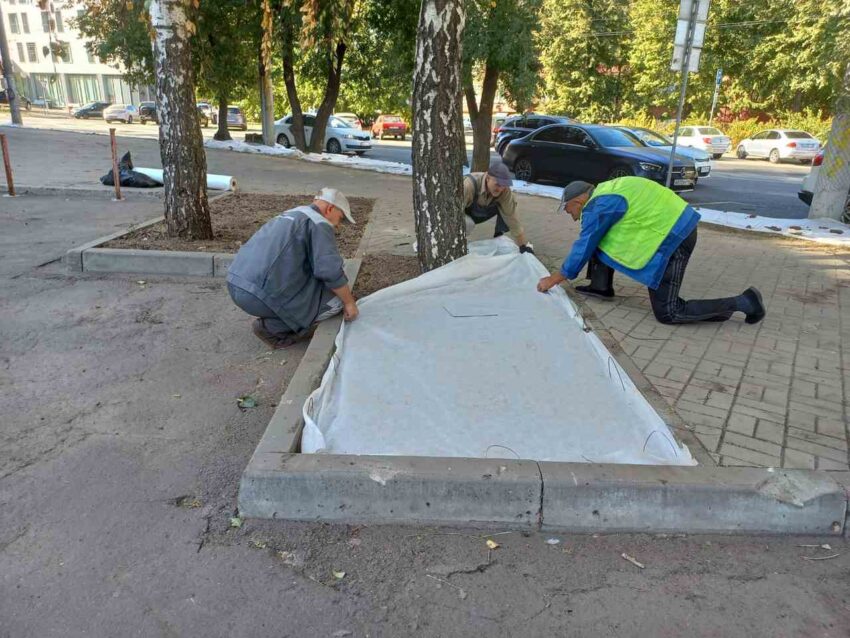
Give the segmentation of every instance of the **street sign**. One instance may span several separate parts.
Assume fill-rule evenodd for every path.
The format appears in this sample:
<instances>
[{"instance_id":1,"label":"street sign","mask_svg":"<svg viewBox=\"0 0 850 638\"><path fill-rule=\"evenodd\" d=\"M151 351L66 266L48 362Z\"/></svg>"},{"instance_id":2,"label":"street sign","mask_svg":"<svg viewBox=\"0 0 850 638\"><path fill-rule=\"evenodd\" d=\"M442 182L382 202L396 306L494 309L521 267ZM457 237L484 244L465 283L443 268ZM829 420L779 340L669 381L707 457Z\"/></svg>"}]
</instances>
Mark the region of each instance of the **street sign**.
<instances>
[{"instance_id":1,"label":"street sign","mask_svg":"<svg viewBox=\"0 0 850 638\"><path fill-rule=\"evenodd\" d=\"M723 76L721 68L718 68L716 74L715 83L716 87L720 86L722 82L722 76Z\"/></svg>"},{"instance_id":2,"label":"street sign","mask_svg":"<svg viewBox=\"0 0 850 638\"><path fill-rule=\"evenodd\" d=\"M699 70L699 63L704 42L710 0L681 0L674 40L674 49L671 70L676 71L682 71L687 58L687 72L695 72Z\"/></svg>"}]
</instances>

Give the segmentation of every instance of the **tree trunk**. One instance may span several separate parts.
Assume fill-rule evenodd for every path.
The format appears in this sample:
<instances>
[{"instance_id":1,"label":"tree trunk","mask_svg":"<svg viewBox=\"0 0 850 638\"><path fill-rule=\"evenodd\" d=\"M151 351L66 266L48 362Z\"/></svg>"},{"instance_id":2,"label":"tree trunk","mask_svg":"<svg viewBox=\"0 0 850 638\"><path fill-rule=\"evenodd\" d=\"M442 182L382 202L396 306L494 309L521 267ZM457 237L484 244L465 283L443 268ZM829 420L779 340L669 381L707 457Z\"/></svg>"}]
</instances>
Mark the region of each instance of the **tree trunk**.
<instances>
[{"instance_id":1,"label":"tree trunk","mask_svg":"<svg viewBox=\"0 0 850 638\"><path fill-rule=\"evenodd\" d=\"M283 68L285 85L292 115L292 122L289 129L293 134L295 145L300 151L307 151L304 126L303 112L297 90L294 69L294 57L295 35L293 27L286 19L282 19L283 45Z\"/></svg>"},{"instance_id":2,"label":"tree trunk","mask_svg":"<svg viewBox=\"0 0 850 638\"><path fill-rule=\"evenodd\" d=\"M196 239L213 239L206 189L206 162L195 97L192 57L189 41L195 27L193 19L196 13L192 0L150 0L150 16L155 35L153 47L157 97L160 125L159 130L160 152L164 175L165 203L165 217L169 236Z\"/></svg>"},{"instance_id":3,"label":"tree trunk","mask_svg":"<svg viewBox=\"0 0 850 638\"><path fill-rule=\"evenodd\" d=\"M218 103L218 117L217 130L214 136L215 140L226 141L233 140L229 132L227 121L228 107L228 96L219 96Z\"/></svg>"},{"instance_id":4,"label":"tree trunk","mask_svg":"<svg viewBox=\"0 0 850 638\"><path fill-rule=\"evenodd\" d=\"M463 0L422 0L417 36L413 91L413 204L415 217L419 265L426 272L450 262L468 253L462 205L461 139L463 130L458 103L461 95L461 51L465 14Z\"/></svg>"},{"instance_id":5,"label":"tree trunk","mask_svg":"<svg viewBox=\"0 0 850 638\"><path fill-rule=\"evenodd\" d=\"M0 7L0 64L2 67L3 75L5 82L7 101L10 108L11 119L13 124L21 125L22 121L19 106L19 102L16 93L12 70L12 59L9 51L4 22L2 7Z\"/></svg>"},{"instance_id":6,"label":"tree trunk","mask_svg":"<svg viewBox=\"0 0 850 638\"><path fill-rule=\"evenodd\" d=\"M482 90L476 120L473 124L473 151L472 172L482 172L488 169L490 162L490 146L492 131L492 119L494 100L498 84L499 72L488 62L485 67L485 72L482 86Z\"/></svg>"},{"instance_id":7,"label":"tree trunk","mask_svg":"<svg viewBox=\"0 0 850 638\"><path fill-rule=\"evenodd\" d=\"M260 97L262 121L262 133L264 146L275 146L274 113L274 101L271 74L271 58L273 22L271 9L268 0L263 0L262 7L262 31L258 58L259 70Z\"/></svg>"},{"instance_id":8,"label":"tree trunk","mask_svg":"<svg viewBox=\"0 0 850 638\"><path fill-rule=\"evenodd\" d=\"M336 46L333 56L329 57L326 86L322 102L317 112L311 135L311 140L309 148L311 152L321 153L324 149L324 141L327 122L334 109L339 94L341 79L341 71L347 45L343 42L339 42Z\"/></svg>"},{"instance_id":9,"label":"tree trunk","mask_svg":"<svg viewBox=\"0 0 850 638\"><path fill-rule=\"evenodd\" d=\"M822 165L819 171L813 199L809 214L810 218L830 218L850 223L850 209L848 209L850 189L850 62L845 67L844 81L835 105L832 125Z\"/></svg>"}]
</instances>

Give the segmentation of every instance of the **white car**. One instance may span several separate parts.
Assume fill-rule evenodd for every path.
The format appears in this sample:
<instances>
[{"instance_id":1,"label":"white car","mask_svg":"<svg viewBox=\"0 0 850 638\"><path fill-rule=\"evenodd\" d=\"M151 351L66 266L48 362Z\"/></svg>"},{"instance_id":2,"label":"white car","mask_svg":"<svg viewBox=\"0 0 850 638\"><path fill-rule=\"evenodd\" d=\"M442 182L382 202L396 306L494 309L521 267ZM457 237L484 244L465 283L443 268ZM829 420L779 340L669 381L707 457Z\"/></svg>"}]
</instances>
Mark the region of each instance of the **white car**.
<instances>
[{"instance_id":1,"label":"white car","mask_svg":"<svg viewBox=\"0 0 850 638\"><path fill-rule=\"evenodd\" d=\"M362 123L358 116L354 113L348 112L341 113L335 113L334 116L347 122L356 128L362 129Z\"/></svg>"},{"instance_id":2,"label":"white car","mask_svg":"<svg viewBox=\"0 0 850 638\"><path fill-rule=\"evenodd\" d=\"M744 159L748 157L759 158L768 158L771 163L778 163L785 159L793 159L805 164L813 160L822 146L819 141L807 132L797 130L771 129L757 133L750 138L742 140L739 144L736 152L738 159Z\"/></svg>"},{"instance_id":3,"label":"white car","mask_svg":"<svg viewBox=\"0 0 850 638\"><path fill-rule=\"evenodd\" d=\"M647 128L617 126L614 127L636 136L646 146L664 151L668 153L672 150L672 140L662 134ZM696 169L698 178L705 178L709 176L711 171L711 154L696 148L690 147L679 147L677 144L676 155L685 157L693 161Z\"/></svg>"},{"instance_id":4,"label":"white car","mask_svg":"<svg viewBox=\"0 0 850 638\"><path fill-rule=\"evenodd\" d=\"M131 104L114 104L103 110L103 119L108 123L115 121L119 121L130 124L139 119L139 112L137 107Z\"/></svg>"},{"instance_id":5,"label":"white car","mask_svg":"<svg viewBox=\"0 0 850 638\"><path fill-rule=\"evenodd\" d=\"M684 126L679 129L677 145L687 147L691 147L703 150L711 154L714 159L718 159L731 148L731 139L715 127L703 126Z\"/></svg>"},{"instance_id":6,"label":"white car","mask_svg":"<svg viewBox=\"0 0 850 638\"><path fill-rule=\"evenodd\" d=\"M336 116L331 116L328 121L326 129L323 147L327 152L336 154L343 153L355 153L360 156L372 148L372 141L371 134L353 126L348 122ZM294 134L291 129L292 116L288 115L275 122L275 133L277 143L288 148L294 146L295 142ZM306 143L310 145L312 132L316 117L314 114L303 114Z\"/></svg>"}]
</instances>

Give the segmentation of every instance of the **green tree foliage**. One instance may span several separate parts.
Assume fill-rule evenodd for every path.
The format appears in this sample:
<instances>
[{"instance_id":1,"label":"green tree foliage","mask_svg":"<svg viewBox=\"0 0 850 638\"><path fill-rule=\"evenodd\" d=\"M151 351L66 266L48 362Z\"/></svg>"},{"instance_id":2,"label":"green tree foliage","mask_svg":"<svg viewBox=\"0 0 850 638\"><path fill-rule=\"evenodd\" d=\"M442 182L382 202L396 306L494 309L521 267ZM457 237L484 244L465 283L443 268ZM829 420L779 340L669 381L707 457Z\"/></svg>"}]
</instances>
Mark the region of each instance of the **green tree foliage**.
<instances>
[{"instance_id":1,"label":"green tree foliage","mask_svg":"<svg viewBox=\"0 0 850 638\"><path fill-rule=\"evenodd\" d=\"M544 83L542 104L546 110L590 121L615 119L619 117L629 77L636 74L628 68L629 40L627 31L629 4L615 0L544 0L543 5L539 41L542 52L542 62ZM657 15L644 10L639 19L655 24L645 24L649 30L660 27L662 12L656 8ZM653 78L652 86L643 89L657 95L657 84L668 82L663 78ZM648 48L646 55L655 56L661 55L656 46ZM650 66L645 60L637 58L643 67ZM664 5L668 0L657 0L654 5Z\"/></svg>"}]
</instances>

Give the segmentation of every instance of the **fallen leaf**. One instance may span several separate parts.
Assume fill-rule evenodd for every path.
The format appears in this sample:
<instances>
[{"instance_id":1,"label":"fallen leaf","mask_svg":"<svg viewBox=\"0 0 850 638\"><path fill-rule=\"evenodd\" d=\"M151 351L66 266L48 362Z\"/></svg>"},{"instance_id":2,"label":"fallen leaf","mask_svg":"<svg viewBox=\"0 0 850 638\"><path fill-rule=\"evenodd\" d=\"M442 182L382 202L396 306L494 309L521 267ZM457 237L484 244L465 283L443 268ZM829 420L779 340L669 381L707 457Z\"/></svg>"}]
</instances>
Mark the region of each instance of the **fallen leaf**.
<instances>
[{"instance_id":1,"label":"fallen leaf","mask_svg":"<svg viewBox=\"0 0 850 638\"><path fill-rule=\"evenodd\" d=\"M492 550L500 547L500 544L491 539L487 539L486 542L487 547Z\"/></svg>"},{"instance_id":2,"label":"fallen leaf","mask_svg":"<svg viewBox=\"0 0 850 638\"><path fill-rule=\"evenodd\" d=\"M144 280L138 280L136 283L141 286L144 286L146 283L146 281Z\"/></svg>"},{"instance_id":3,"label":"fallen leaf","mask_svg":"<svg viewBox=\"0 0 850 638\"><path fill-rule=\"evenodd\" d=\"M254 408L257 406L257 402L255 398L249 395L238 397L237 402L238 407L242 409Z\"/></svg>"},{"instance_id":4,"label":"fallen leaf","mask_svg":"<svg viewBox=\"0 0 850 638\"><path fill-rule=\"evenodd\" d=\"M231 517L230 520L230 526L234 528L241 528L243 520L242 518L237 516L238 517Z\"/></svg>"},{"instance_id":5,"label":"fallen leaf","mask_svg":"<svg viewBox=\"0 0 850 638\"><path fill-rule=\"evenodd\" d=\"M334 576L337 580L341 580L346 576L346 572L342 571L333 571Z\"/></svg>"},{"instance_id":6,"label":"fallen leaf","mask_svg":"<svg viewBox=\"0 0 850 638\"><path fill-rule=\"evenodd\" d=\"M257 549L263 549L267 548L267 542L253 539L251 541L251 546Z\"/></svg>"},{"instance_id":7,"label":"fallen leaf","mask_svg":"<svg viewBox=\"0 0 850 638\"><path fill-rule=\"evenodd\" d=\"M194 508L194 509L202 507L202 501L196 498L189 503L189 508Z\"/></svg>"},{"instance_id":8,"label":"fallen leaf","mask_svg":"<svg viewBox=\"0 0 850 638\"><path fill-rule=\"evenodd\" d=\"M560 539L554 538L550 538L545 541L545 542L550 545L556 545L560 543Z\"/></svg>"}]
</instances>

